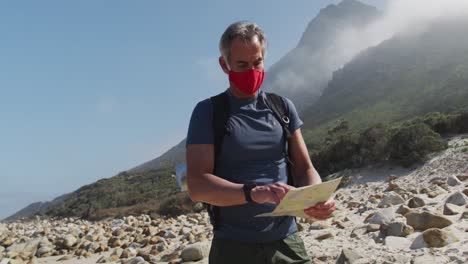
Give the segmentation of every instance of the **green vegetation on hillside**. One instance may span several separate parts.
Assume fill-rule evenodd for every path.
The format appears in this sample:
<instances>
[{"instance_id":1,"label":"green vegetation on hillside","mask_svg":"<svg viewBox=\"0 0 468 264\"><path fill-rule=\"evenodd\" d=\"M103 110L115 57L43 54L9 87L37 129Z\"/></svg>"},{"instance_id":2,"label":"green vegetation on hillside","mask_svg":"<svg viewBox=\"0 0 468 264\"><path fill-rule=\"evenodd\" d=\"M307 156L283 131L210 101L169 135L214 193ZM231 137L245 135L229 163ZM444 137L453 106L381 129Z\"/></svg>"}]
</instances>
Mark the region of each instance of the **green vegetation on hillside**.
<instances>
[{"instance_id":1,"label":"green vegetation on hillside","mask_svg":"<svg viewBox=\"0 0 468 264\"><path fill-rule=\"evenodd\" d=\"M453 134L468 133L468 112L445 114L435 112L411 119L406 121L372 125L365 129L350 129L347 120L342 120L328 130L327 135L321 143L315 144L315 148L310 153L314 165L320 174L324 176L344 169L361 167L367 165L388 161L407 167L419 162L423 162L428 154L448 148L443 136Z\"/></svg>"},{"instance_id":2,"label":"green vegetation on hillside","mask_svg":"<svg viewBox=\"0 0 468 264\"><path fill-rule=\"evenodd\" d=\"M52 216L78 216L90 219L97 219L109 216L115 216L120 214L137 213L159 213L159 207L162 202L169 197L178 192L178 187L175 178L171 175L175 172L171 169L162 169L158 170L131 174L123 172L114 177L106 179L102 179L92 184L84 186L74 192L62 203L58 206L49 209L42 213Z\"/></svg>"}]
</instances>

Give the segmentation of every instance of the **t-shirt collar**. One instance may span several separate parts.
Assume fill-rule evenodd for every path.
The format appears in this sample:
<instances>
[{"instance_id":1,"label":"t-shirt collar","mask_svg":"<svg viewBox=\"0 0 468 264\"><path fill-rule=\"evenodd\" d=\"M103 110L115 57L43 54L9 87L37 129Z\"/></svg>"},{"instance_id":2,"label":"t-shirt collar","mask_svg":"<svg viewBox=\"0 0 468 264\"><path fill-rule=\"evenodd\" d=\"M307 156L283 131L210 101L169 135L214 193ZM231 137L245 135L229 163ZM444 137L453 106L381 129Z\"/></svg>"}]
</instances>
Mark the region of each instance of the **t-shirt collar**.
<instances>
[{"instance_id":1,"label":"t-shirt collar","mask_svg":"<svg viewBox=\"0 0 468 264\"><path fill-rule=\"evenodd\" d=\"M255 97L246 99L241 99L234 96L231 92L229 88L228 87L226 91L228 95L228 98L229 96L231 102L233 102L237 104L244 105L252 103L256 101L259 95L262 91L260 90L259 89Z\"/></svg>"}]
</instances>

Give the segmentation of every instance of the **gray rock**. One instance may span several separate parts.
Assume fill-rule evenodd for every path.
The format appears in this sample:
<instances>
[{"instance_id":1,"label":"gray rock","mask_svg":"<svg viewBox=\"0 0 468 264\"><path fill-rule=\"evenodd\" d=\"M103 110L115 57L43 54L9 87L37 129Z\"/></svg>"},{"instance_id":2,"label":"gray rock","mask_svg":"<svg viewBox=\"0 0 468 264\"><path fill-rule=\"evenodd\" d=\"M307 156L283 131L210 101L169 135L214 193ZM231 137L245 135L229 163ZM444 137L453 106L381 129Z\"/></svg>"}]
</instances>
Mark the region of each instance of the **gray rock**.
<instances>
[{"instance_id":1,"label":"gray rock","mask_svg":"<svg viewBox=\"0 0 468 264\"><path fill-rule=\"evenodd\" d=\"M88 252L93 253L100 247L100 244L95 242L92 242L90 243L85 247Z\"/></svg>"},{"instance_id":2,"label":"gray rock","mask_svg":"<svg viewBox=\"0 0 468 264\"><path fill-rule=\"evenodd\" d=\"M450 186L454 186L461 185L462 183L459 179L454 176L449 176L447 179L447 184Z\"/></svg>"},{"instance_id":3,"label":"gray rock","mask_svg":"<svg viewBox=\"0 0 468 264\"><path fill-rule=\"evenodd\" d=\"M384 234L388 236L403 237L404 237L414 232L414 231L413 227L401 222L394 222L385 227L385 229Z\"/></svg>"},{"instance_id":4,"label":"gray rock","mask_svg":"<svg viewBox=\"0 0 468 264\"><path fill-rule=\"evenodd\" d=\"M5 249L7 250L5 251L10 252L16 252L18 253L23 252L26 245L26 243L15 243Z\"/></svg>"},{"instance_id":5,"label":"gray rock","mask_svg":"<svg viewBox=\"0 0 468 264\"><path fill-rule=\"evenodd\" d=\"M167 249L167 245L164 243L159 243L154 246L154 247L157 251L158 252L162 252Z\"/></svg>"},{"instance_id":6,"label":"gray rock","mask_svg":"<svg viewBox=\"0 0 468 264\"><path fill-rule=\"evenodd\" d=\"M351 249L343 249L336 263L337 264L353 264L357 262L357 260L361 259L363 257L355 251Z\"/></svg>"},{"instance_id":7,"label":"gray rock","mask_svg":"<svg viewBox=\"0 0 468 264\"><path fill-rule=\"evenodd\" d=\"M382 225L370 224L368 226L367 224L366 231L368 233L375 232L380 230L380 226Z\"/></svg>"},{"instance_id":8,"label":"gray rock","mask_svg":"<svg viewBox=\"0 0 468 264\"><path fill-rule=\"evenodd\" d=\"M391 236L387 236L385 239L384 244L388 247L392 249L402 250L409 249L411 245L411 241L409 239L402 237Z\"/></svg>"},{"instance_id":9,"label":"gray rock","mask_svg":"<svg viewBox=\"0 0 468 264\"><path fill-rule=\"evenodd\" d=\"M187 234L191 232L191 228L186 227L182 227L182 228L179 233L179 235L183 235Z\"/></svg>"},{"instance_id":10,"label":"gray rock","mask_svg":"<svg viewBox=\"0 0 468 264\"><path fill-rule=\"evenodd\" d=\"M400 214L404 216L405 215L410 212L412 212L412 210L408 207L404 205L400 205L400 206L396 211L397 214Z\"/></svg>"},{"instance_id":11,"label":"gray rock","mask_svg":"<svg viewBox=\"0 0 468 264\"><path fill-rule=\"evenodd\" d=\"M114 219L110 224L111 229L115 230L117 228L121 227L125 222L124 220L120 219Z\"/></svg>"},{"instance_id":12,"label":"gray rock","mask_svg":"<svg viewBox=\"0 0 468 264\"><path fill-rule=\"evenodd\" d=\"M462 206L458 206L450 203L446 203L444 206L443 214L446 215L455 215L463 213L465 211L465 207Z\"/></svg>"},{"instance_id":13,"label":"gray rock","mask_svg":"<svg viewBox=\"0 0 468 264\"><path fill-rule=\"evenodd\" d=\"M138 257L133 258L126 263L127 264L145 264L149 263L145 261L142 257L138 256Z\"/></svg>"},{"instance_id":14,"label":"gray rock","mask_svg":"<svg viewBox=\"0 0 468 264\"><path fill-rule=\"evenodd\" d=\"M209 243L205 242L199 242L194 244L187 246L183 249L181 253L181 257L183 261L198 261L208 256L209 252Z\"/></svg>"},{"instance_id":15,"label":"gray rock","mask_svg":"<svg viewBox=\"0 0 468 264\"><path fill-rule=\"evenodd\" d=\"M385 208L387 209L383 209L377 212L371 217L367 221L371 224L388 224L392 222L394 220L395 216L394 212L392 208Z\"/></svg>"},{"instance_id":16,"label":"gray rock","mask_svg":"<svg viewBox=\"0 0 468 264\"><path fill-rule=\"evenodd\" d=\"M460 217L460 220L464 219L468 219L468 211L465 211L465 213L464 211Z\"/></svg>"},{"instance_id":17,"label":"gray rock","mask_svg":"<svg viewBox=\"0 0 468 264\"><path fill-rule=\"evenodd\" d=\"M45 245L49 245L51 244L46 237L39 237L32 239L27 242L26 243L23 251L26 252L31 253L31 255L36 255L36 252L39 247L40 244Z\"/></svg>"},{"instance_id":18,"label":"gray rock","mask_svg":"<svg viewBox=\"0 0 468 264\"><path fill-rule=\"evenodd\" d=\"M52 247L46 246L42 246L44 247L40 247L36 252L35 255L40 258L40 257L44 257L50 255L54 249Z\"/></svg>"},{"instance_id":19,"label":"gray rock","mask_svg":"<svg viewBox=\"0 0 468 264\"><path fill-rule=\"evenodd\" d=\"M167 231L164 236L166 238L175 238L178 236L172 231Z\"/></svg>"},{"instance_id":20,"label":"gray rock","mask_svg":"<svg viewBox=\"0 0 468 264\"><path fill-rule=\"evenodd\" d=\"M0 264L14 264L13 260L8 258L4 258L6 259L2 259L0 262Z\"/></svg>"},{"instance_id":21,"label":"gray rock","mask_svg":"<svg viewBox=\"0 0 468 264\"><path fill-rule=\"evenodd\" d=\"M6 249L2 246L0 246L0 254L4 252L5 250Z\"/></svg>"},{"instance_id":22,"label":"gray rock","mask_svg":"<svg viewBox=\"0 0 468 264\"><path fill-rule=\"evenodd\" d=\"M68 234L58 240L56 244L60 247L63 248L67 249L71 249L78 243L78 239L73 235L72 234Z\"/></svg>"},{"instance_id":23,"label":"gray rock","mask_svg":"<svg viewBox=\"0 0 468 264\"><path fill-rule=\"evenodd\" d=\"M463 193L459 192L456 192L452 194L447 198L446 203L449 203L461 206L467 204L467 200L465 195Z\"/></svg>"},{"instance_id":24,"label":"gray rock","mask_svg":"<svg viewBox=\"0 0 468 264\"><path fill-rule=\"evenodd\" d=\"M431 212L423 212L419 213L417 212L412 212L414 213L409 213L405 215L405 216L407 220L407 224L411 226L416 230L421 230L423 231L430 228L443 228L452 224L453 222L445 217L430 213Z\"/></svg>"},{"instance_id":25,"label":"gray rock","mask_svg":"<svg viewBox=\"0 0 468 264\"><path fill-rule=\"evenodd\" d=\"M111 256L113 255L117 256L121 256L123 252L124 249L120 248L116 248L111 254Z\"/></svg>"},{"instance_id":26,"label":"gray rock","mask_svg":"<svg viewBox=\"0 0 468 264\"><path fill-rule=\"evenodd\" d=\"M0 223L0 237L1 237L8 232L8 227L7 229L6 225Z\"/></svg>"},{"instance_id":27,"label":"gray rock","mask_svg":"<svg viewBox=\"0 0 468 264\"><path fill-rule=\"evenodd\" d=\"M127 247L129 248L124 249L121 255L120 254L120 258L126 258L135 257L137 254L138 253L136 249L132 247Z\"/></svg>"},{"instance_id":28,"label":"gray rock","mask_svg":"<svg viewBox=\"0 0 468 264\"><path fill-rule=\"evenodd\" d=\"M428 246L426 242L425 242L423 237L421 233L419 233L413 241L410 247L410 249L414 250L423 248L427 248Z\"/></svg>"},{"instance_id":29,"label":"gray rock","mask_svg":"<svg viewBox=\"0 0 468 264\"><path fill-rule=\"evenodd\" d=\"M411 208L416 208L424 206L425 204L424 200L421 198L416 196L412 198L411 198L408 203L408 207Z\"/></svg>"},{"instance_id":30,"label":"gray rock","mask_svg":"<svg viewBox=\"0 0 468 264\"><path fill-rule=\"evenodd\" d=\"M379 208L388 207L394 205L403 204L405 201L400 195L394 192L390 192L386 194L378 205Z\"/></svg>"},{"instance_id":31,"label":"gray rock","mask_svg":"<svg viewBox=\"0 0 468 264\"><path fill-rule=\"evenodd\" d=\"M425 231L424 231L422 235L424 240L429 247L443 247L451 243L453 243L459 241L459 240L453 233L443 230L435 228L432 228Z\"/></svg>"},{"instance_id":32,"label":"gray rock","mask_svg":"<svg viewBox=\"0 0 468 264\"><path fill-rule=\"evenodd\" d=\"M193 208L194 212L200 212L204 210L204 206L203 203L198 202L194 204Z\"/></svg>"}]
</instances>

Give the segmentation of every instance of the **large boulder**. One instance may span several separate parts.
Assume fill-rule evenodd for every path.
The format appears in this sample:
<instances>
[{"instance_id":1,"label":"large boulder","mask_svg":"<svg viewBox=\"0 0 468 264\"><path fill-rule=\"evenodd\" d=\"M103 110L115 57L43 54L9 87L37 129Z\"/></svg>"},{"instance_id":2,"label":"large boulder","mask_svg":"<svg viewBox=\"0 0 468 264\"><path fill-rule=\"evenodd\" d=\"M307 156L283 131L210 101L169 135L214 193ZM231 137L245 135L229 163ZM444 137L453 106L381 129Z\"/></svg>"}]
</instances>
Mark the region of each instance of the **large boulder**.
<instances>
[{"instance_id":1,"label":"large boulder","mask_svg":"<svg viewBox=\"0 0 468 264\"><path fill-rule=\"evenodd\" d=\"M184 262L193 261L198 261L208 256L209 252L209 243L205 242L200 242L187 246L183 249L181 253L181 257Z\"/></svg>"},{"instance_id":2,"label":"large boulder","mask_svg":"<svg viewBox=\"0 0 468 264\"><path fill-rule=\"evenodd\" d=\"M387 236L404 237L414 232L414 228L402 222L394 222L382 227L382 232Z\"/></svg>"},{"instance_id":3,"label":"large boulder","mask_svg":"<svg viewBox=\"0 0 468 264\"><path fill-rule=\"evenodd\" d=\"M468 203L466 196L461 192L456 192L452 194L446 199L446 203L449 203L457 205L462 206Z\"/></svg>"},{"instance_id":4,"label":"large boulder","mask_svg":"<svg viewBox=\"0 0 468 264\"><path fill-rule=\"evenodd\" d=\"M373 214L367 221L371 224L388 224L392 222L394 220L395 216L394 210L391 208L385 208L387 209L383 209Z\"/></svg>"},{"instance_id":5,"label":"large boulder","mask_svg":"<svg viewBox=\"0 0 468 264\"><path fill-rule=\"evenodd\" d=\"M414 208L423 207L425 204L424 200L421 198L416 196L412 198L408 201L408 207L410 208Z\"/></svg>"},{"instance_id":6,"label":"large boulder","mask_svg":"<svg viewBox=\"0 0 468 264\"><path fill-rule=\"evenodd\" d=\"M461 185L462 183L459 179L454 176L449 176L447 179L447 184L450 186L454 186Z\"/></svg>"},{"instance_id":7,"label":"large boulder","mask_svg":"<svg viewBox=\"0 0 468 264\"><path fill-rule=\"evenodd\" d=\"M459 241L457 237L452 233L447 231L435 228L430 228L432 229L428 229L422 233L423 238L429 247L443 247L451 243Z\"/></svg>"},{"instance_id":8,"label":"large boulder","mask_svg":"<svg viewBox=\"0 0 468 264\"><path fill-rule=\"evenodd\" d=\"M449 219L443 216L438 215L428 212L413 212L405 215L405 216L407 220L407 224L411 226L416 230L421 230L423 231L427 229L434 228L443 228L448 226L452 224L453 222Z\"/></svg>"},{"instance_id":9,"label":"large boulder","mask_svg":"<svg viewBox=\"0 0 468 264\"><path fill-rule=\"evenodd\" d=\"M379 208L388 207L395 205L402 204L406 201L400 196L400 195L395 192L390 192L386 194L378 205Z\"/></svg>"}]
</instances>

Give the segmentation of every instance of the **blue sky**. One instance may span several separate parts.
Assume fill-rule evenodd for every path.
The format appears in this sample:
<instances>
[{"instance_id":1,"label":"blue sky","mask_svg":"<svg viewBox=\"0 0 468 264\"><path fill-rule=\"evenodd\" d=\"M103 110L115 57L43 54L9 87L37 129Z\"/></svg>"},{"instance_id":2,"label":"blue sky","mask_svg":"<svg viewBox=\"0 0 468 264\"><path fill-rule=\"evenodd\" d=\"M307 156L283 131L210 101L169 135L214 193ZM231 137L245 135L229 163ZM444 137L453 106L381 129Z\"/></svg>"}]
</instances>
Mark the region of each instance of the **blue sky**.
<instances>
[{"instance_id":1,"label":"blue sky","mask_svg":"<svg viewBox=\"0 0 468 264\"><path fill-rule=\"evenodd\" d=\"M158 156L185 137L191 112L197 102L227 88L227 79L217 65L219 37L230 23L240 20L253 20L263 28L270 40L266 66L271 65L295 46L310 20L325 6L340 1L303 0L283 1L278 0L206 1L107 1L85 0L75 1L0 1L0 220L32 202L48 200L100 179L110 177ZM383 8L385 2L377 0L362 1Z\"/></svg>"}]
</instances>

